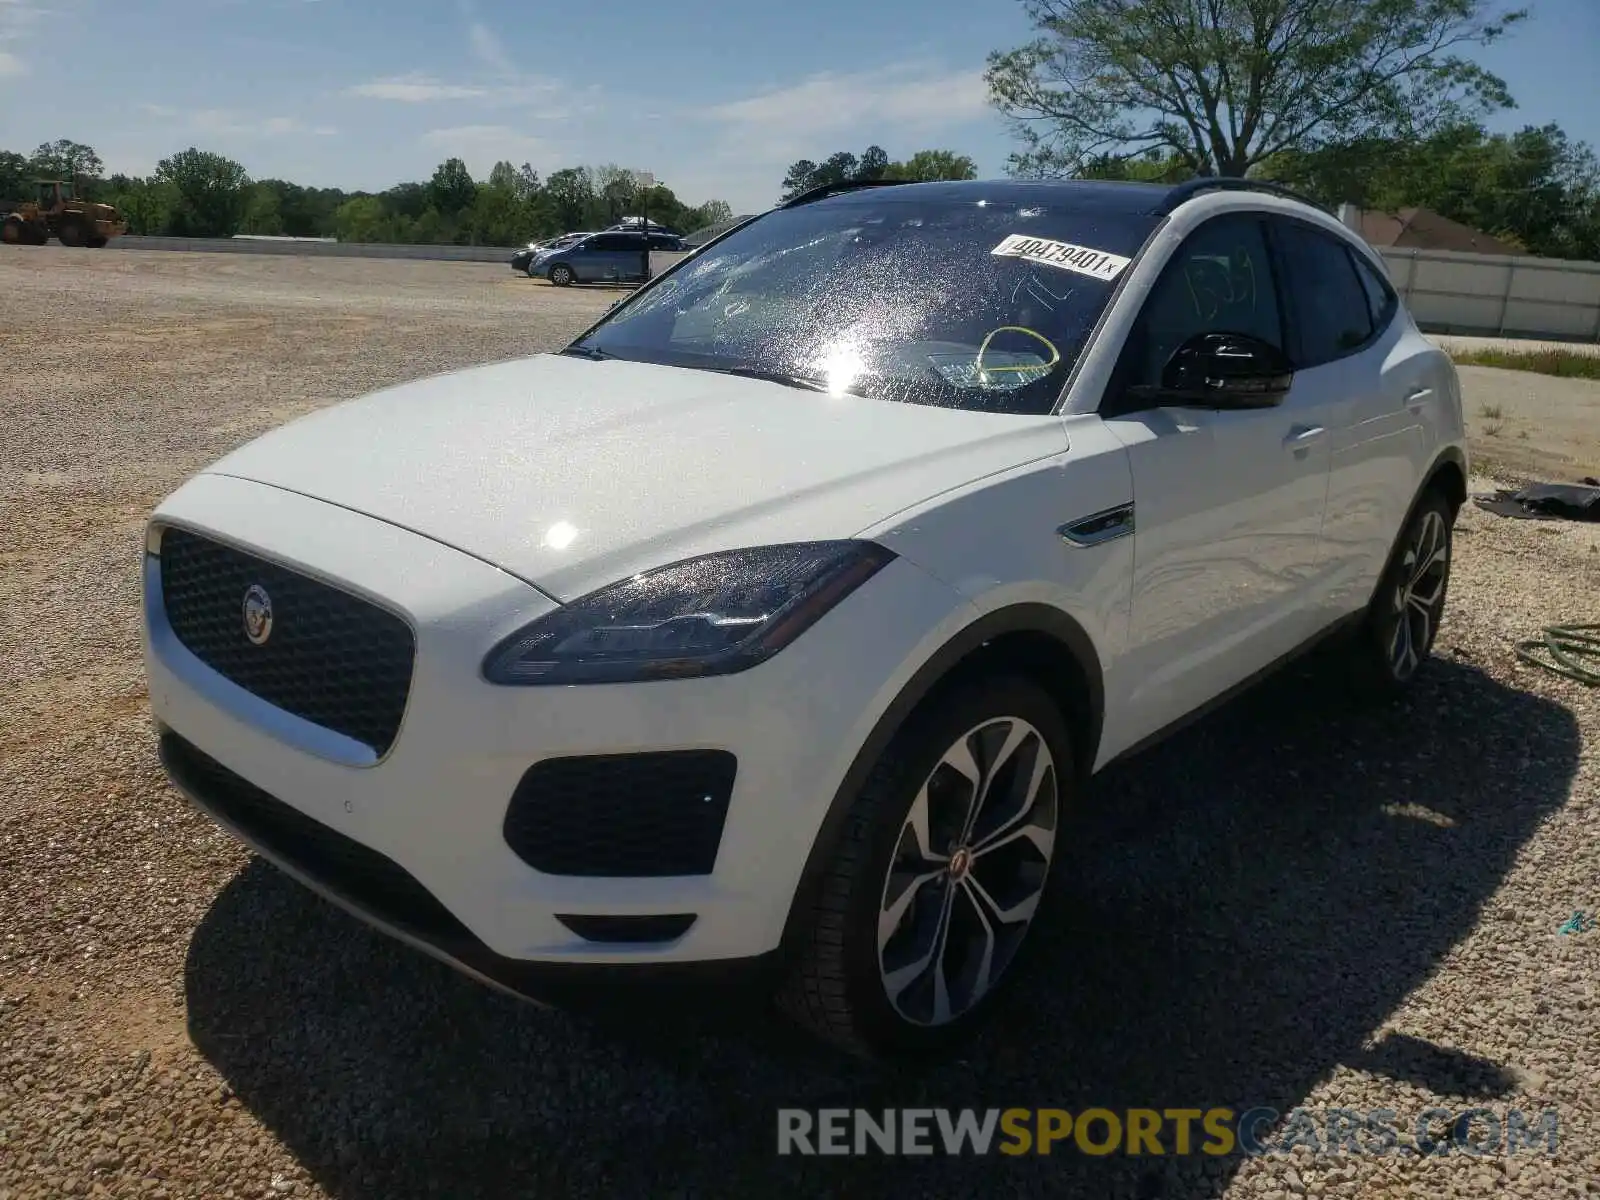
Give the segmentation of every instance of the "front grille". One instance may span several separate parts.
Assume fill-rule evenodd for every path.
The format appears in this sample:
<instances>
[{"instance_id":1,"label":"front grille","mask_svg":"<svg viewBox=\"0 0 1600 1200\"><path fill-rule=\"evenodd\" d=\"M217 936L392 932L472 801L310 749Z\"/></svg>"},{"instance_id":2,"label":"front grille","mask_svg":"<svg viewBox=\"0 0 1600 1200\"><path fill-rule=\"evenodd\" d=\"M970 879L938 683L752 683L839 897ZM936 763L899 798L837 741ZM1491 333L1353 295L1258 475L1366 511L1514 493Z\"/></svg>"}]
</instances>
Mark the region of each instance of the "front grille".
<instances>
[{"instance_id":1,"label":"front grille","mask_svg":"<svg viewBox=\"0 0 1600 1200\"><path fill-rule=\"evenodd\" d=\"M381 756L393 743L407 702L414 658L414 638L408 626L397 616L351 594L242 551L180 529L167 528L160 539L160 577L166 617L178 640L208 666L267 702L304 719L364 743ZM270 596L272 624L266 640L257 646L246 635L243 600L254 584Z\"/></svg>"},{"instance_id":2,"label":"front grille","mask_svg":"<svg viewBox=\"0 0 1600 1200\"><path fill-rule=\"evenodd\" d=\"M713 870L736 774L736 757L722 750L693 750L548 759L529 768L516 787L504 820L503 835L510 848L534 869L552 875L598 877L652 877L710 874Z\"/></svg>"},{"instance_id":3,"label":"front grille","mask_svg":"<svg viewBox=\"0 0 1600 1200\"><path fill-rule=\"evenodd\" d=\"M349 903L407 933L441 946L472 943L472 935L421 883L391 859L355 841L286 804L237 775L174 732L163 732L160 744L162 761L178 785L254 844L292 866Z\"/></svg>"}]
</instances>

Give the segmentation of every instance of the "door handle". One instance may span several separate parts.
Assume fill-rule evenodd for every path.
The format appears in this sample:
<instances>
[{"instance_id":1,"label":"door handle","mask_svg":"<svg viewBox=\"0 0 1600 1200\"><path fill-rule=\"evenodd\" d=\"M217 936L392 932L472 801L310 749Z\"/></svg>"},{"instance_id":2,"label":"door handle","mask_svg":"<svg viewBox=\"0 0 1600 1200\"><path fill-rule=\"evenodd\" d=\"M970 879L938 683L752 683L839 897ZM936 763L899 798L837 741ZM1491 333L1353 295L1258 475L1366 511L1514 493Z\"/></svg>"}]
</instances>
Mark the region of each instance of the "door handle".
<instances>
[{"instance_id":1,"label":"door handle","mask_svg":"<svg viewBox=\"0 0 1600 1200\"><path fill-rule=\"evenodd\" d=\"M1412 412L1419 412L1424 403L1433 393L1433 389L1429 387L1417 387L1408 391L1405 400L1406 405Z\"/></svg>"},{"instance_id":2,"label":"door handle","mask_svg":"<svg viewBox=\"0 0 1600 1200\"><path fill-rule=\"evenodd\" d=\"M1300 451L1308 448L1322 438L1326 433L1325 428L1320 426L1297 426L1284 438L1284 446L1293 451Z\"/></svg>"}]
</instances>

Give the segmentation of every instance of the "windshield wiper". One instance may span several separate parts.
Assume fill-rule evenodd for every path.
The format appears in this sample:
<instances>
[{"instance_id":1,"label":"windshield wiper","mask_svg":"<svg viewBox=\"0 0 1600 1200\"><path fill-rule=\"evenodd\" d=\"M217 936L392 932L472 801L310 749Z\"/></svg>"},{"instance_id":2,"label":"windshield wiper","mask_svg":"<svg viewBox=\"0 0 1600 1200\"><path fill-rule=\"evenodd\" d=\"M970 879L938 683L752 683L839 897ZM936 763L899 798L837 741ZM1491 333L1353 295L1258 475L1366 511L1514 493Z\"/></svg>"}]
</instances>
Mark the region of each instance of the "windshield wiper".
<instances>
[{"instance_id":1,"label":"windshield wiper","mask_svg":"<svg viewBox=\"0 0 1600 1200\"><path fill-rule=\"evenodd\" d=\"M578 357L593 361L599 361L614 358L615 356L597 348L589 347L573 344L558 352L561 355Z\"/></svg>"},{"instance_id":2,"label":"windshield wiper","mask_svg":"<svg viewBox=\"0 0 1600 1200\"><path fill-rule=\"evenodd\" d=\"M776 383L795 388L820 392L830 391L828 383L821 379L751 366L707 366L691 368L740 377Z\"/></svg>"}]
</instances>

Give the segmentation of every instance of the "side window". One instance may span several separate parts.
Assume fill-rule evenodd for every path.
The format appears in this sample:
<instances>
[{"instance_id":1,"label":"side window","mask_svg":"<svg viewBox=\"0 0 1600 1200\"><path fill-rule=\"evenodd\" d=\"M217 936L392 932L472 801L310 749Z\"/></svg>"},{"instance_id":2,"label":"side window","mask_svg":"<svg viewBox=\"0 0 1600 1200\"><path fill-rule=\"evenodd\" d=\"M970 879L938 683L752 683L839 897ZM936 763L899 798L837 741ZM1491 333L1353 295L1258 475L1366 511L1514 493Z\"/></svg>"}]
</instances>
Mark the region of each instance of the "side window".
<instances>
[{"instance_id":1,"label":"side window","mask_svg":"<svg viewBox=\"0 0 1600 1200\"><path fill-rule=\"evenodd\" d=\"M1309 368L1338 359L1367 343L1374 329L1367 294L1348 251L1340 240L1294 221L1276 220L1273 227L1281 255L1281 271L1288 297L1292 332L1290 354L1297 368Z\"/></svg>"},{"instance_id":2,"label":"side window","mask_svg":"<svg viewBox=\"0 0 1600 1200\"><path fill-rule=\"evenodd\" d=\"M1119 369L1122 385L1155 385L1172 353L1193 335L1209 332L1245 333L1277 346L1283 346L1283 326L1262 224L1256 216L1237 214L1216 218L1194 231L1169 261L1147 299L1129 339Z\"/></svg>"},{"instance_id":3,"label":"side window","mask_svg":"<svg viewBox=\"0 0 1600 1200\"><path fill-rule=\"evenodd\" d=\"M1375 331L1381 331L1388 326L1394 315L1398 299L1391 285L1363 256L1353 250L1349 252L1366 296Z\"/></svg>"}]
</instances>

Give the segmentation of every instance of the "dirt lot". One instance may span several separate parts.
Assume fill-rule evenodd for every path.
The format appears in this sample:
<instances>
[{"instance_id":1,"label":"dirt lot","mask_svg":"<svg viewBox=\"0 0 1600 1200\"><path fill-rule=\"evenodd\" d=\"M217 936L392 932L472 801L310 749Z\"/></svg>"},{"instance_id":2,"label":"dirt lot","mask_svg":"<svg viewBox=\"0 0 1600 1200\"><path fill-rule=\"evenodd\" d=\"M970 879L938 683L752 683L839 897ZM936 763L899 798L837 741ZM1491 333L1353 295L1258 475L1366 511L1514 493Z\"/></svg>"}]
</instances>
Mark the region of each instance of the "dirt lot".
<instances>
[{"instance_id":1,"label":"dirt lot","mask_svg":"<svg viewBox=\"0 0 1600 1200\"><path fill-rule=\"evenodd\" d=\"M137 563L143 514L187 474L246 438L305 410L409 377L553 346L609 303L612 294L539 287L497 266L133 252L97 255L48 248L0 254L0 1078L0 1200L69 1196L270 1197L769 1195L1403 1196L1600 1194L1600 931L1558 933L1574 910L1600 911L1600 705L1595 692L1517 664L1511 642L1553 621L1600 621L1600 528L1464 515L1439 661L1404 708L1353 708L1311 663L1096 783L1072 830L1070 901L1009 1014L960 1062L919 1072L875 1073L779 1035L619 1029L515 1004L373 934L249 857L166 788L153 756L137 656ZM777 1160L774 1110L789 1106L949 1106L1393 1108L1406 1129L1429 1106L1559 1113L1558 1154L1240 1158L952 1160ZM1550 455L1531 464L1600 469L1581 411L1600 395L1534 377L1468 370L1469 411L1500 405L1509 439Z\"/></svg>"}]
</instances>

